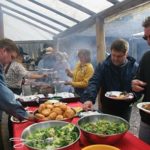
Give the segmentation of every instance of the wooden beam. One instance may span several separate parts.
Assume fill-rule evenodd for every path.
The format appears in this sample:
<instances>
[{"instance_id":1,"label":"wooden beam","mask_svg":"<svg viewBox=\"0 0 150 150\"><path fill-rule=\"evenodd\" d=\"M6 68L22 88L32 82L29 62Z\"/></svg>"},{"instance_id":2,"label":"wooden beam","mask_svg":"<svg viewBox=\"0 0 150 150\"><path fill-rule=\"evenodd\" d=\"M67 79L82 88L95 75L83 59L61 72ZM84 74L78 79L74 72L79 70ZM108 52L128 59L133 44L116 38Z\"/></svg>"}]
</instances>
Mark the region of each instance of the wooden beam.
<instances>
[{"instance_id":1,"label":"wooden beam","mask_svg":"<svg viewBox=\"0 0 150 150\"><path fill-rule=\"evenodd\" d=\"M124 11L132 8L141 4L148 3L150 3L149 0L125 0L125 1L118 3L115 5L95 15L87 19L76 25L57 35L56 38L60 38L66 36L70 34L74 34L73 33L82 31L89 27L91 26L89 25L95 24L96 20L96 17L105 18L113 15L116 14L120 13Z\"/></svg>"},{"instance_id":2,"label":"wooden beam","mask_svg":"<svg viewBox=\"0 0 150 150\"><path fill-rule=\"evenodd\" d=\"M62 2L77 9L91 16L95 14L96 14L96 13L80 5L69 0L65 1L67 0L59 0Z\"/></svg>"},{"instance_id":3,"label":"wooden beam","mask_svg":"<svg viewBox=\"0 0 150 150\"><path fill-rule=\"evenodd\" d=\"M53 35L55 35L57 34L44 28L30 22L22 18L12 14L13 13L6 12L8 11L3 10L2 12L17 19L29 24L42 30Z\"/></svg>"},{"instance_id":4,"label":"wooden beam","mask_svg":"<svg viewBox=\"0 0 150 150\"><path fill-rule=\"evenodd\" d=\"M3 18L3 14L1 6L0 7L0 39L4 38L4 29Z\"/></svg>"},{"instance_id":5,"label":"wooden beam","mask_svg":"<svg viewBox=\"0 0 150 150\"><path fill-rule=\"evenodd\" d=\"M59 32L60 32L64 31L53 26L38 19L36 19L36 18L22 12L12 8L1 3L0 4L1 6L6 8L12 11L24 16L31 19L44 25L55 30Z\"/></svg>"},{"instance_id":6,"label":"wooden beam","mask_svg":"<svg viewBox=\"0 0 150 150\"><path fill-rule=\"evenodd\" d=\"M102 18L105 18L113 15L118 14L122 12L130 9L135 7L139 5L141 5L145 3L150 3L150 1L148 0L125 0L125 1L118 3L115 5L109 8L101 13L101 12L96 15Z\"/></svg>"},{"instance_id":7,"label":"wooden beam","mask_svg":"<svg viewBox=\"0 0 150 150\"><path fill-rule=\"evenodd\" d=\"M48 20L56 23L66 28L67 28L71 27L63 23L52 18L46 16L38 12L33 10L33 9L28 8L13 1L7 0L5 1L9 1L7 2L11 3L19 7L29 11L37 15L39 15L39 16L44 18Z\"/></svg>"},{"instance_id":8,"label":"wooden beam","mask_svg":"<svg viewBox=\"0 0 150 150\"><path fill-rule=\"evenodd\" d=\"M76 25L68 29L63 32L56 35L56 38L60 38L68 35L74 34L76 32L81 32L85 30L87 28L91 26L95 23L95 15L92 17L91 17L88 19L84 21L83 21Z\"/></svg>"},{"instance_id":9,"label":"wooden beam","mask_svg":"<svg viewBox=\"0 0 150 150\"><path fill-rule=\"evenodd\" d=\"M29 0L29 1L38 5L46 9L56 13L57 14L66 18L74 22L79 23L79 21L75 19L60 12L52 8L45 5L34 0Z\"/></svg>"},{"instance_id":10,"label":"wooden beam","mask_svg":"<svg viewBox=\"0 0 150 150\"><path fill-rule=\"evenodd\" d=\"M115 5L116 4L120 2L117 0L106 0L109 2Z\"/></svg>"}]
</instances>

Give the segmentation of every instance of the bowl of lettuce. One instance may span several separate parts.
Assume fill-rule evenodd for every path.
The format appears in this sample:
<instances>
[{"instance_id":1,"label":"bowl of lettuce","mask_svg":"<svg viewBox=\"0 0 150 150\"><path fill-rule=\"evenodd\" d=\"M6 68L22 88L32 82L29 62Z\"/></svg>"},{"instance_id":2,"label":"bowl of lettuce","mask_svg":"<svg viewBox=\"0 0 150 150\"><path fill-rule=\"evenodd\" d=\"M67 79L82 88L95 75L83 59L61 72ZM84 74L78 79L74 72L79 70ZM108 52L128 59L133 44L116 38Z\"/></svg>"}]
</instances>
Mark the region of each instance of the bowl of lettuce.
<instances>
[{"instance_id":1,"label":"bowl of lettuce","mask_svg":"<svg viewBox=\"0 0 150 150\"><path fill-rule=\"evenodd\" d=\"M75 149L78 144L79 144L80 132L79 128L73 124L67 122L61 121L45 121L47 122L42 122L33 124L24 129L22 133L21 137L25 146L32 150L70 150Z\"/></svg>"},{"instance_id":2,"label":"bowl of lettuce","mask_svg":"<svg viewBox=\"0 0 150 150\"><path fill-rule=\"evenodd\" d=\"M129 123L125 120L123 118L111 115L105 114L94 114L96 115L91 115L80 118L78 122L78 125L82 133L89 142L96 144L113 144L120 141L121 139L129 129Z\"/></svg>"}]
</instances>

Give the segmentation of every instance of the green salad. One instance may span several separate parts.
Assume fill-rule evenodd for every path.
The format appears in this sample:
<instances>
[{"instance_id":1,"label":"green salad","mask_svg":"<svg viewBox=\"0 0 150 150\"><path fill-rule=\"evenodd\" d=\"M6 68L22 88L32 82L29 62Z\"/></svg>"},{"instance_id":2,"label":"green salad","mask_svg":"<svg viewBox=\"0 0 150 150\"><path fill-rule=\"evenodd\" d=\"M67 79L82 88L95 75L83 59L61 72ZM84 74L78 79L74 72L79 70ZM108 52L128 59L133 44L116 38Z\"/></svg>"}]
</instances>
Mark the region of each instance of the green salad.
<instances>
[{"instance_id":1,"label":"green salad","mask_svg":"<svg viewBox=\"0 0 150 150\"><path fill-rule=\"evenodd\" d=\"M72 143L78 138L79 134L77 131L77 129L74 125L70 124L68 124L62 127L52 127L44 129L40 129L35 131L27 137L27 140L29 140L26 144L29 146L33 147L37 149L47 150L48 149L53 149L63 147L68 145ZM52 138L52 139L49 143L47 140L48 138Z\"/></svg>"},{"instance_id":2,"label":"green salad","mask_svg":"<svg viewBox=\"0 0 150 150\"><path fill-rule=\"evenodd\" d=\"M128 126L124 123L123 122L119 122L111 121L103 119L104 120L97 120L96 122L92 122L81 124L81 128L88 132L99 134L104 135L110 135L114 134L121 133L127 130Z\"/></svg>"}]
</instances>

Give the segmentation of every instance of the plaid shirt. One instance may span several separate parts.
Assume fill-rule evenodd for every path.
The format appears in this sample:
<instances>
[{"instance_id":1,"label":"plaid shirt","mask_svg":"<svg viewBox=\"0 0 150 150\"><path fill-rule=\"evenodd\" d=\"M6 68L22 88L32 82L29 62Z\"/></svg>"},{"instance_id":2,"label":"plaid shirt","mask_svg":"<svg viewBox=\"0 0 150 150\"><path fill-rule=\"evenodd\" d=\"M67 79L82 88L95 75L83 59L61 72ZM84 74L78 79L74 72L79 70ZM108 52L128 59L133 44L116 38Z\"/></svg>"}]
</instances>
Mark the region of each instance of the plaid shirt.
<instances>
[{"instance_id":1,"label":"plaid shirt","mask_svg":"<svg viewBox=\"0 0 150 150\"><path fill-rule=\"evenodd\" d=\"M13 88L21 88L22 80L23 77L29 77L30 75L30 73L26 70L22 64L15 61L13 61L10 66L7 73L5 75L6 85L7 83L8 87Z\"/></svg>"}]
</instances>

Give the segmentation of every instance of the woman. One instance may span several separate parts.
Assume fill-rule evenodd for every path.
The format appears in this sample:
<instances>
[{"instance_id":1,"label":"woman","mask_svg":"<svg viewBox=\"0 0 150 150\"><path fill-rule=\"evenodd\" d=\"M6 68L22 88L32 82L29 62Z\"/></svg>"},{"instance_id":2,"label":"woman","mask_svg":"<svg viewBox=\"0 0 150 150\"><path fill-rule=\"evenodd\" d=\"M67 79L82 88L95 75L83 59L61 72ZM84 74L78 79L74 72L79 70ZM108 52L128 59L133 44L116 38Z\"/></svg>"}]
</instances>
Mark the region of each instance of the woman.
<instances>
[{"instance_id":1,"label":"woman","mask_svg":"<svg viewBox=\"0 0 150 150\"><path fill-rule=\"evenodd\" d=\"M67 81L66 80L65 85L72 85L70 86L74 87L75 93L79 95L80 97L84 91L84 90L88 85L89 80L92 76L94 72L94 69L92 64L91 63L90 51L86 49L80 49L78 53L79 62L76 65L75 69L72 71L68 69L66 69L66 72L68 76L72 78L72 81Z\"/></svg>"},{"instance_id":2,"label":"woman","mask_svg":"<svg viewBox=\"0 0 150 150\"><path fill-rule=\"evenodd\" d=\"M27 54L23 52L23 49L19 49L19 53L16 59L7 66L5 68L5 78L7 85L15 94L20 95L22 91L22 84L23 78L27 78L34 79L44 78L48 76L47 74L36 74L31 73L28 71L26 69L23 65L22 63L23 61L23 55Z\"/></svg>"}]
</instances>

